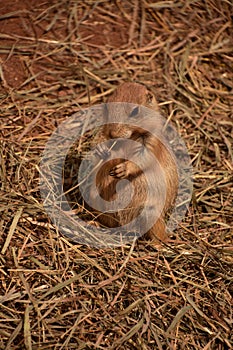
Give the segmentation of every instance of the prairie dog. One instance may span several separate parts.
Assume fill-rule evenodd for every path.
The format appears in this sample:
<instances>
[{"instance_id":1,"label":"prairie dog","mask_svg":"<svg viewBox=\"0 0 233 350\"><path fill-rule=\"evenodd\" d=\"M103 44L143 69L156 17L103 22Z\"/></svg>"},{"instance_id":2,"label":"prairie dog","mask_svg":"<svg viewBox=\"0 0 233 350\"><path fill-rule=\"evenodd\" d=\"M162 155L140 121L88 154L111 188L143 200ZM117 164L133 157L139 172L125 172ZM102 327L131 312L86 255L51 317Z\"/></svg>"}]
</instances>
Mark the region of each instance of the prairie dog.
<instances>
[{"instance_id":1,"label":"prairie dog","mask_svg":"<svg viewBox=\"0 0 233 350\"><path fill-rule=\"evenodd\" d=\"M129 180L134 190L133 196L129 199L127 182L123 184L123 189L120 200L129 200L128 206L115 211L107 211L104 204L98 214L98 221L102 224L108 227L120 227L129 223L139 215L142 211L143 205L148 207L147 213L142 215L142 219L139 225L146 225L148 220L154 213L158 212L156 220L146 231L146 235L149 239L165 241L167 237L165 222L165 215L174 202L176 196L178 185L178 177L176 165L172 152L163 137L162 132L163 125L162 120L158 112L158 108L155 97L148 91L146 87L140 84L127 82L119 86L108 100L107 108L104 112L104 117L106 124L102 127L95 140L97 147L97 158L105 161L96 176L96 187L99 193L100 197L109 203L116 200L118 195L117 190L118 182L123 179ZM102 145L101 142L114 139L120 139L124 140L135 141L128 149L124 150L124 143L116 141L116 145L112 149ZM90 203L95 207L99 205L99 199L94 192L90 192ZM150 180L153 195L148 197L148 177ZM150 117L145 117L145 112L147 109L141 106L150 108ZM110 153L113 159L108 160ZM163 207L158 211L160 204ZM141 126L145 125L145 129ZM119 150L121 155L119 158ZM126 155L124 158L124 151Z\"/></svg>"}]
</instances>

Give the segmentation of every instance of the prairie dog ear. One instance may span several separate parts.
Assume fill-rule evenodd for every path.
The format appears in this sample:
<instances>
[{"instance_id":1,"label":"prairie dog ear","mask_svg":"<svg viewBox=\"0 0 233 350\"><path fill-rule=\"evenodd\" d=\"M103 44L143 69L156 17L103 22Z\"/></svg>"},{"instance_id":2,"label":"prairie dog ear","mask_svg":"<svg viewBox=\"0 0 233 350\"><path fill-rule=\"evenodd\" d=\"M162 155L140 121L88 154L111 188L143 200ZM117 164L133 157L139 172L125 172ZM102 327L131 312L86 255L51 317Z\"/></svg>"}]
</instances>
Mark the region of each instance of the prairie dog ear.
<instances>
[{"instance_id":1,"label":"prairie dog ear","mask_svg":"<svg viewBox=\"0 0 233 350\"><path fill-rule=\"evenodd\" d=\"M155 110L159 110L158 104L154 94L152 92L148 91L147 99L148 107L150 107L154 109Z\"/></svg>"}]
</instances>

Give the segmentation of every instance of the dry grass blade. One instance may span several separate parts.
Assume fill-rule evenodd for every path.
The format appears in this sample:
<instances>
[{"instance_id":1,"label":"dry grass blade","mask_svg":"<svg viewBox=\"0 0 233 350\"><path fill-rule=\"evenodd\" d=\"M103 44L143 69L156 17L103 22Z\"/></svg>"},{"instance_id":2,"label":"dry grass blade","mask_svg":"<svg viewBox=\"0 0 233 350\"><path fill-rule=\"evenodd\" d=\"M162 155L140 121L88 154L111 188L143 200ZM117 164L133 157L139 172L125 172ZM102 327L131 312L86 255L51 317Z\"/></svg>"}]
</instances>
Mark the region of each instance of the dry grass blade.
<instances>
[{"instance_id":1,"label":"dry grass blade","mask_svg":"<svg viewBox=\"0 0 233 350\"><path fill-rule=\"evenodd\" d=\"M30 319L30 308L31 307L27 306L25 311L24 326L24 332L25 346L27 350L32 350L31 336Z\"/></svg>"},{"instance_id":2,"label":"dry grass blade","mask_svg":"<svg viewBox=\"0 0 233 350\"><path fill-rule=\"evenodd\" d=\"M169 333L175 328L182 318L191 308L190 306L186 306L184 307L178 311L174 318L174 319L168 328L167 331Z\"/></svg>"},{"instance_id":3,"label":"dry grass blade","mask_svg":"<svg viewBox=\"0 0 233 350\"><path fill-rule=\"evenodd\" d=\"M1 251L1 255L2 254L4 255L7 249L10 244L12 238L16 228L19 220L21 216L23 209L23 207L21 207L16 213L13 220L9 230L9 232L6 238L5 242Z\"/></svg>"}]
</instances>

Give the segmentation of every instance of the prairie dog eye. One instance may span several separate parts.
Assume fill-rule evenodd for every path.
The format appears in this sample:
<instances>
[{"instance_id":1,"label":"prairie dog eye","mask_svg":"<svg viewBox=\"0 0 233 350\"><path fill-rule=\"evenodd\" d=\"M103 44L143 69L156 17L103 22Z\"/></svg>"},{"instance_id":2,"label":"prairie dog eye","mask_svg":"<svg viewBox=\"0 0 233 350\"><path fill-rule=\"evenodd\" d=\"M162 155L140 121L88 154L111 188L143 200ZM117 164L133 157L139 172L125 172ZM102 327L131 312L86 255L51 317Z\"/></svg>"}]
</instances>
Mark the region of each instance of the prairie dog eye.
<instances>
[{"instance_id":1,"label":"prairie dog eye","mask_svg":"<svg viewBox=\"0 0 233 350\"><path fill-rule=\"evenodd\" d=\"M136 117L139 113L139 106L135 106L137 107L134 107L129 116L131 118L132 117Z\"/></svg>"}]
</instances>

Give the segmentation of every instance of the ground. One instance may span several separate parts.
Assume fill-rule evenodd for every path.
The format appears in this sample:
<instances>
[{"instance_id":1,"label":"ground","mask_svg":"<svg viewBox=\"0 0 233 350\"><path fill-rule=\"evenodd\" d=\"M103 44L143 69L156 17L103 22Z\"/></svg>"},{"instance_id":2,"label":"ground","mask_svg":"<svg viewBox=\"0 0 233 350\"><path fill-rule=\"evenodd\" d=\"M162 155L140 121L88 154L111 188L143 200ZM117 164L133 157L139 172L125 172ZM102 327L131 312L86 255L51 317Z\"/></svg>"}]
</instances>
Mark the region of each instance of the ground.
<instances>
[{"instance_id":1,"label":"ground","mask_svg":"<svg viewBox=\"0 0 233 350\"><path fill-rule=\"evenodd\" d=\"M232 66L233 56L232 23L233 5L227 0L183 1L68 1L39 1L7 0L0 4L0 96L1 100L0 133L0 211L1 281L0 304L0 349L7 349L193 349L229 349L233 346L232 331L232 189L233 73ZM162 114L171 119L188 148L194 172L194 189L191 203L184 219L173 233L169 242L158 249L143 240L132 246L125 246L112 249L99 249L71 242L59 233L44 211L38 185L39 167L42 152L50 136L59 124L84 107L105 101L116 87L125 80L143 83L156 97Z\"/></svg>"}]
</instances>

